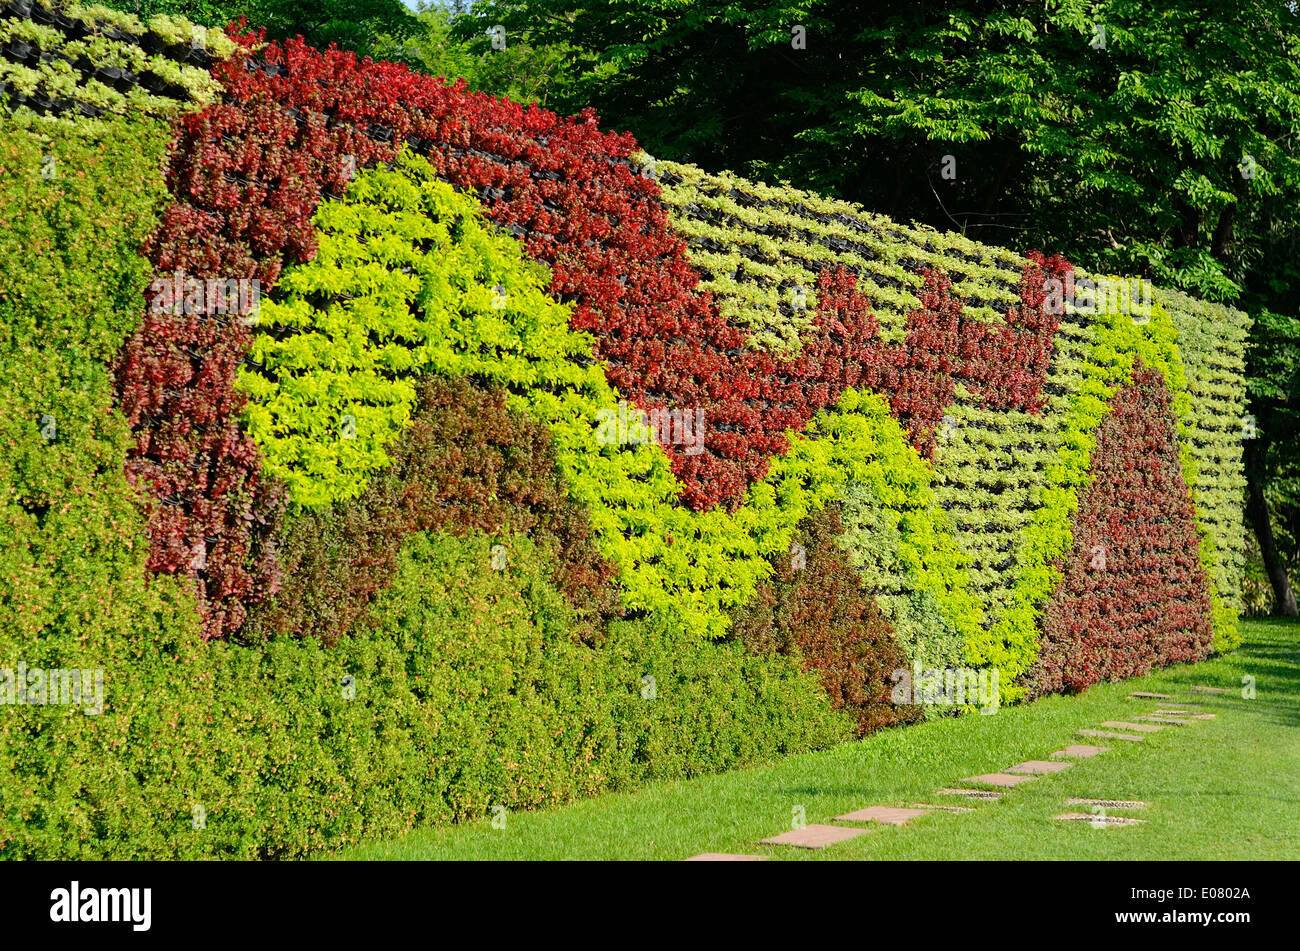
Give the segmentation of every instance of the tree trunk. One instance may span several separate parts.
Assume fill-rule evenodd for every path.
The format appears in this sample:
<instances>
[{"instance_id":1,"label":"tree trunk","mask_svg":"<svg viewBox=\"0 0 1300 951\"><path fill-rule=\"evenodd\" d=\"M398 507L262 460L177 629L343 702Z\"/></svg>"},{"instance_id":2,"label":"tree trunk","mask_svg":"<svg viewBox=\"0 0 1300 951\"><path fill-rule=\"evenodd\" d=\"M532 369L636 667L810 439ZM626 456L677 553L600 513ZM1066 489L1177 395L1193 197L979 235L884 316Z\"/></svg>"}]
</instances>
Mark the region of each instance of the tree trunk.
<instances>
[{"instance_id":1,"label":"tree trunk","mask_svg":"<svg viewBox=\"0 0 1300 951\"><path fill-rule=\"evenodd\" d=\"M1286 567L1277 550L1268 511L1261 484L1254 475L1250 474L1247 481L1248 498L1247 505L1247 514L1257 537L1262 559L1274 593L1274 616L1300 617L1295 597L1288 580Z\"/></svg>"}]
</instances>

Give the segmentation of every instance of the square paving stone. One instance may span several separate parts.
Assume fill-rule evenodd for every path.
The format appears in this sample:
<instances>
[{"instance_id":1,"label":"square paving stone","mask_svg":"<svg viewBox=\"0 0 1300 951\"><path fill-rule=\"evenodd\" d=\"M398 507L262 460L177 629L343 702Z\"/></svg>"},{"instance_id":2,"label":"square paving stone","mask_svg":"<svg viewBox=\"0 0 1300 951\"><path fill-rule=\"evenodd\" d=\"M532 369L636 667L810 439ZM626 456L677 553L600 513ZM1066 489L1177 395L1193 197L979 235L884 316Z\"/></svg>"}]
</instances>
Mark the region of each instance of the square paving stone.
<instances>
[{"instance_id":1,"label":"square paving stone","mask_svg":"<svg viewBox=\"0 0 1300 951\"><path fill-rule=\"evenodd\" d=\"M867 822L874 821L882 824L899 826L907 823L911 819L925 814L925 810L880 806L871 806L849 813L841 815L835 817L836 821L851 822Z\"/></svg>"},{"instance_id":2,"label":"square paving stone","mask_svg":"<svg viewBox=\"0 0 1300 951\"><path fill-rule=\"evenodd\" d=\"M940 811L950 813L969 813L974 811L973 808L953 805L946 805L919 803L913 803L912 808L930 811Z\"/></svg>"},{"instance_id":3,"label":"square paving stone","mask_svg":"<svg viewBox=\"0 0 1300 951\"><path fill-rule=\"evenodd\" d=\"M1054 752L1050 754L1052 758L1089 758L1104 752L1108 752L1109 748L1087 745L1070 745L1065 748Z\"/></svg>"},{"instance_id":4,"label":"square paving stone","mask_svg":"<svg viewBox=\"0 0 1300 951\"><path fill-rule=\"evenodd\" d=\"M1067 798L1066 803L1070 805L1086 805L1112 809L1134 809L1145 808L1148 804L1143 801L1122 800L1114 799L1101 799L1079 798Z\"/></svg>"},{"instance_id":5,"label":"square paving stone","mask_svg":"<svg viewBox=\"0 0 1300 951\"><path fill-rule=\"evenodd\" d=\"M1076 731L1080 735L1111 739L1120 739L1133 742L1140 742L1144 740L1145 736L1139 735L1092 729L1080 729Z\"/></svg>"},{"instance_id":6,"label":"square paving stone","mask_svg":"<svg viewBox=\"0 0 1300 951\"><path fill-rule=\"evenodd\" d=\"M1128 695L1130 698L1153 699L1173 699L1173 695L1160 693L1144 692L1135 692Z\"/></svg>"},{"instance_id":7,"label":"square paving stone","mask_svg":"<svg viewBox=\"0 0 1300 951\"><path fill-rule=\"evenodd\" d=\"M1138 721L1155 723L1166 725L1186 726L1193 722L1189 719L1181 717L1152 715L1132 717L1133 721Z\"/></svg>"},{"instance_id":8,"label":"square paving stone","mask_svg":"<svg viewBox=\"0 0 1300 951\"><path fill-rule=\"evenodd\" d=\"M822 824L809 824L803 828L791 830L782 834L761 840L762 844L775 845L787 845L801 848L818 849L869 833L869 829L830 826Z\"/></svg>"},{"instance_id":9,"label":"square paving stone","mask_svg":"<svg viewBox=\"0 0 1300 951\"><path fill-rule=\"evenodd\" d=\"M976 783L1001 787L1013 787L1021 783L1029 781L1037 777L1030 775L1016 775L1008 773L990 773L964 778L960 782Z\"/></svg>"},{"instance_id":10,"label":"square paving stone","mask_svg":"<svg viewBox=\"0 0 1300 951\"><path fill-rule=\"evenodd\" d=\"M1074 764L1069 762L1055 761L1030 760L1012 766L1007 769L1007 773L1024 774L1033 774L1037 775L1057 773L1069 768Z\"/></svg>"},{"instance_id":11,"label":"square paving stone","mask_svg":"<svg viewBox=\"0 0 1300 951\"><path fill-rule=\"evenodd\" d=\"M690 857L683 861L763 861L768 860L768 856L758 855L706 852Z\"/></svg>"},{"instance_id":12,"label":"square paving stone","mask_svg":"<svg viewBox=\"0 0 1300 951\"><path fill-rule=\"evenodd\" d=\"M1226 695L1232 692L1228 689L1224 688L1196 685L1185 691L1181 692L1185 694L1190 693L1194 694L1197 693L1221 695Z\"/></svg>"},{"instance_id":13,"label":"square paving stone","mask_svg":"<svg viewBox=\"0 0 1300 951\"><path fill-rule=\"evenodd\" d=\"M1095 828L1124 827L1143 823L1145 820L1128 817L1106 816L1084 813L1071 812L1057 815L1055 818L1062 820L1088 822Z\"/></svg>"},{"instance_id":14,"label":"square paving stone","mask_svg":"<svg viewBox=\"0 0 1300 951\"><path fill-rule=\"evenodd\" d=\"M987 790L964 789L952 788L944 788L936 791L938 795L948 795L959 796L972 799L991 801L1000 799L1005 793Z\"/></svg>"},{"instance_id":15,"label":"square paving stone","mask_svg":"<svg viewBox=\"0 0 1300 951\"><path fill-rule=\"evenodd\" d=\"M1146 733L1154 733L1164 728L1160 725L1135 723L1124 721L1104 721L1101 725L1104 727L1128 730L1135 732Z\"/></svg>"}]
</instances>

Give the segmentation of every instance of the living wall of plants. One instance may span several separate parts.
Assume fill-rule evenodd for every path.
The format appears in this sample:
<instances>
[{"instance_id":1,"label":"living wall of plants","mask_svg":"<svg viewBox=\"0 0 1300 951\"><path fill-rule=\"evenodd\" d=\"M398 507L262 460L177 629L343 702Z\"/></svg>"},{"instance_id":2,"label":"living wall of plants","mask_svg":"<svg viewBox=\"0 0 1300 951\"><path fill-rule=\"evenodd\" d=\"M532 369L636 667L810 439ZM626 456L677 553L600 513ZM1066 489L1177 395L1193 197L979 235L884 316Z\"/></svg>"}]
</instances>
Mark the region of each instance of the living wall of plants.
<instances>
[{"instance_id":1,"label":"living wall of plants","mask_svg":"<svg viewBox=\"0 0 1300 951\"><path fill-rule=\"evenodd\" d=\"M967 588L978 601L980 631L959 637L967 663L997 665L1013 699L1038 650L1044 605L1060 585L1080 490L1095 481L1094 435L1119 384L1127 382L1137 356L1164 369L1166 385L1175 395L1181 467L1195 505L1201 561L1213 578L1215 647L1235 647L1241 573L1241 430L1244 411L1243 350L1247 323L1241 312L1158 290L1149 309L1134 299L1128 307L1083 286L1104 280L1055 262L980 245L955 234L905 227L842 202L667 162L658 162L666 201L708 288L755 349L789 352L818 300L816 276L830 266L852 272L887 337L899 340L893 361L906 367L916 351L924 373L949 378L925 393L924 427L910 429L930 458L937 501L969 566ZM842 539L901 630L911 627L917 583L886 554L888 536L874 527L882 504L855 485L848 510L864 527ZM1062 284L1060 305L1047 320L1036 319L1044 300L1038 274L1025 281L1026 267L1042 263ZM940 595L934 606L947 623L926 625L933 653L952 658L951 609ZM937 308L948 312L946 339L911 337L919 316ZM896 411L915 413L915 390L888 379L883 387ZM929 362L937 352L950 359L946 366Z\"/></svg>"},{"instance_id":2,"label":"living wall of plants","mask_svg":"<svg viewBox=\"0 0 1300 951\"><path fill-rule=\"evenodd\" d=\"M294 855L506 807L531 807L642 781L727 768L917 720L922 711L887 701L896 668L999 667L1003 701L1086 685L1234 647L1242 546L1240 313L1164 292L1145 316L1088 302L1073 292L1088 278L1058 256L1013 253L881 218L811 194L654 160L588 113L568 119L352 55L71 6L12 13L0 21L6 70L76 71L77 85L6 88L0 153L13 253L4 261L6 456L9 492L0 645L11 655L108 669L104 715L33 707L5 719L0 854ZM123 98L94 106L105 82Z\"/></svg>"},{"instance_id":3,"label":"living wall of plants","mask_svg":"<svg viewBox=\"0 0 1300 951\"><path fill-rule=\"evenodd\" d=\"M11 106L21 106L39 114L91 117L125 114L129 109L159 115L175 115L187 107L211 101L222 90L208 70L214 61L231 55L236 44L222 32L161 15L144 22L132 15L97 4L56 4L51 0L10 0L0 19L0 95L7 95Z\"/></svg>"},{"instance_id":4,"label":"living wall of plants","mask_svg":"<svg viewBox=\"0 0 1300 951\"><path fill-rule=\"evenodd\" d=\"M292 856L488 812L542 805L654 778L685 776L839 742L854 735L860 718L834 708L817 672L805 673L797 656L701 639L659 617L624 618L604 566L554 464L552 442L538 424L508 409L504 394L444 376L418 383L416 408L391 465L355 503L350 523L299 509L283 531L282 557L293 573L233 639L205 639L190 578L145 571L150 550L145 501L125 476L131 430L113 402L109 363L140 318L151 270L137 249L161 219L166 192L160 173L168 130L149 118L123 124L16 116L0 129L4 209L4 363L6 530L1 538L0 651L5 667L100 669L106 682L102 714L36 703L5 707L0 722L0 853L7 857ZM318 591L322 578L343 587Z\"/></svg>"}]
</instances>

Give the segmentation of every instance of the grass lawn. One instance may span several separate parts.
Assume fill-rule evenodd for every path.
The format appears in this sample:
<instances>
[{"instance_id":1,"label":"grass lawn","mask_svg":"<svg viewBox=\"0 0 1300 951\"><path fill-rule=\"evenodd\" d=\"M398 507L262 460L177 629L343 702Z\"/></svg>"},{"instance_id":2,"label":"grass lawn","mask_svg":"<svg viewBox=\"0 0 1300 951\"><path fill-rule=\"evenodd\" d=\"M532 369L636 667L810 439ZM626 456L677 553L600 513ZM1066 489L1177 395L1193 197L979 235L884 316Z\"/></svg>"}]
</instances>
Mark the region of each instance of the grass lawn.
<instances>
[{"instance_id":1,"label":"grass lawn","mask_svg":"<svg viewBox=\"0 0 1300 951\"><path fill-rule=\"evenodd\" d=\"M791 757L773 764L685 781L662 783L544 811L509 815L503 830L487 821L416 832L400 840L369 844L338 856L349 859L681 859L705 851L749 853L794 860L887 859L1300 859L1300 624L1244 621L1245 645L1232 655L1115 684L1102 684L1076 697L1054 696L986 716L950 718L881 733L828 751ZM869 834L819 851L756 844L791 827L792 810L801 805L808 823L829 823L835 815L867 806L919 803L971 804L971 814L931 813L904 827L875 826ZM1139 743L1076 736L1074 730L1153 711L1166 701L1127 699L1133 690L1176 694L1194 685L1228 688L1229 695L1175 696L1175 702L1199 702L1218 718L1164 729ZM1018 786L997 802L970 802L933 793L969 775L998 771L1023 760L1041 758L1071 743L1107 746L1111 751ZM1147 809L1110 813L1147 819L1141 826L1093 829L1089 823L1054 820L1054 814L1088 807L1066 807L1070 796L1147 801ZM1255 677L1256 698L1242 699L1243 675Z\"/></svg>"}]
</instances>

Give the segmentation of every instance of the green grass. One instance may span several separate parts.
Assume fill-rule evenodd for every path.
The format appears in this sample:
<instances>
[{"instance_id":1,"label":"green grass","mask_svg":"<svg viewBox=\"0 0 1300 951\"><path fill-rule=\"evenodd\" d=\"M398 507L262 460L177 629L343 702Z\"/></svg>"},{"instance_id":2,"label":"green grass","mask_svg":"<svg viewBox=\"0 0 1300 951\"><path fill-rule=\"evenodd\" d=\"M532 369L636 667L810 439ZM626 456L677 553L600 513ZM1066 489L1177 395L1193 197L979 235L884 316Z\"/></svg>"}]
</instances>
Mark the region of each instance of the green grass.
<instances>
[{"instance_id":1,"label":"green grass","mask_svg":"<svg viewBox=\"0 0 1300 951\"><path fill-rule=\"evenodd\" d=\"M703 851L764 853L775 859L1300 859L1300 640L1300 624L1267 621L1243 623L1244 645L1234 654L1114 684L1102 684L1076 697L1052 697L990 715L950 718L886 732L829 751L792 757L775 764L604 796L551 810L509 815L502 830L487 821L415 832L404 839L361 846L339 857L353 859L681 859ZM1110 752L1021 785L998 802L975 803L972 814L927 814L906 827L873 827L871 833L818 852L758 845L759 840L790 828L793 808L802 805L808 823L829 822L835 815L865 806L919 802L969 804L956 797L936 797L933 791L972 774L996 771L1025 759L1041 758L1072 742L1109 746ZM1231 695L1179 696L1175 700L1199 702L1218 719L1167 728L1139 743L1078 738L1073 731L1153 710L1163 701L1126 699L1132 691L1175 693L1194 685L1229 688ZM1141 826L1102 829L1053 819L1069 796L1144 800L1148 808L1125 814L1147 819ZM1243 675L1255 677L1256 699L1242 698Z\"/></svg>"}]
</instances>

